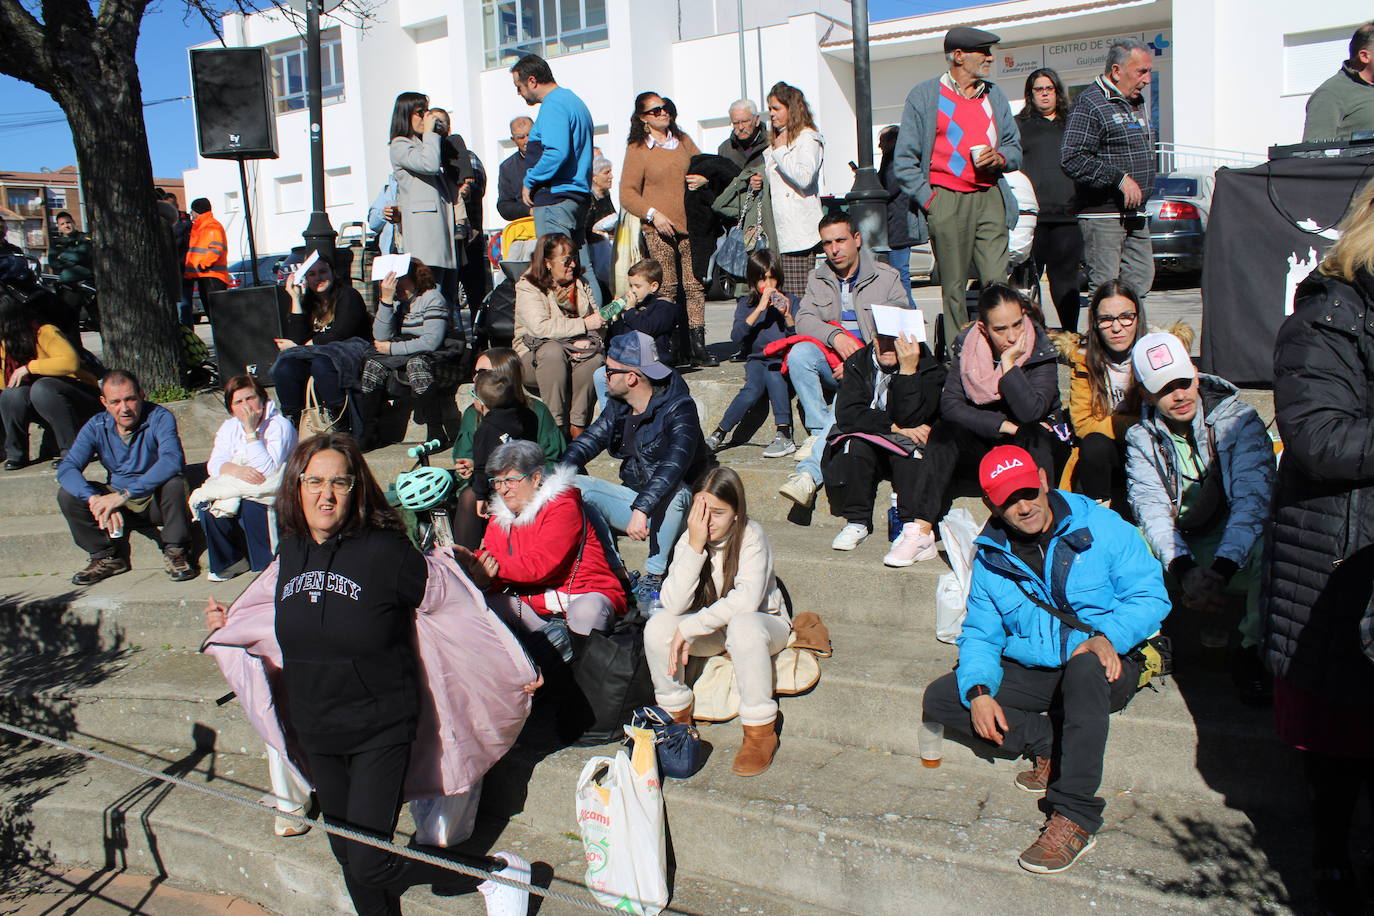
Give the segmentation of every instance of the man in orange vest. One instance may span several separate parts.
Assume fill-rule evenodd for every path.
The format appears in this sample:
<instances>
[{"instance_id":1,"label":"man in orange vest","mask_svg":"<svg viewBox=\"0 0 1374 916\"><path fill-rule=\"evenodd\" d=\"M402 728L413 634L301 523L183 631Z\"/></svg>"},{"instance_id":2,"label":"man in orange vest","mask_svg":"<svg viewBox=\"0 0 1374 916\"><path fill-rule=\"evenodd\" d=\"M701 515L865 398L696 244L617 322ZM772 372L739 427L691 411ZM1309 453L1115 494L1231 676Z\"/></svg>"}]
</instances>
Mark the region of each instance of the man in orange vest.
<instances>
[{"instance_id":1,"label":"man in orange vest","mask_svg":"<svg viewBox=\"0 0 1374 916\"><path fill-rule=\"evenodd\" d=\"M189 304L195 288L198 284L202 307L208 319L210 317L209 294L226 288L229 282L227 267L227 239L223 226L212 214L209 199L199 198L191 202L191 210L194 215L184 267L184 302ZM190 323L194 324L194 316L188 316Z\"/></svg>"}]
</instances>

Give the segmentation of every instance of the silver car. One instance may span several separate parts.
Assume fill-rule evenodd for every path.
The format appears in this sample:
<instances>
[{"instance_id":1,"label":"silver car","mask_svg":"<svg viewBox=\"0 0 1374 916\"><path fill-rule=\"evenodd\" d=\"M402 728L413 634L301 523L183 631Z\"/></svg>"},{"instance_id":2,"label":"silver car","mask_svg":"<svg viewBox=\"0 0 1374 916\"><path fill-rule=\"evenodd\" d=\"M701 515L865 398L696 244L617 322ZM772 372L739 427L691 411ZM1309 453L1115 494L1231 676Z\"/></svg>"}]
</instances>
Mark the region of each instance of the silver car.
<instances>
[{"instance_id":1,"label":"silver car","mask_svg":"<svg viewBox=\"0 0 1374 916\"><path fill-rule=\"evenodd\" d=\"M1169 173L1157 177L1153 194L1146 205L1156 270L1163 272L1201 272L1205 235L1215 184L1214 172L1206 170L1189 170Z\"/></svg>"}]
</instances>

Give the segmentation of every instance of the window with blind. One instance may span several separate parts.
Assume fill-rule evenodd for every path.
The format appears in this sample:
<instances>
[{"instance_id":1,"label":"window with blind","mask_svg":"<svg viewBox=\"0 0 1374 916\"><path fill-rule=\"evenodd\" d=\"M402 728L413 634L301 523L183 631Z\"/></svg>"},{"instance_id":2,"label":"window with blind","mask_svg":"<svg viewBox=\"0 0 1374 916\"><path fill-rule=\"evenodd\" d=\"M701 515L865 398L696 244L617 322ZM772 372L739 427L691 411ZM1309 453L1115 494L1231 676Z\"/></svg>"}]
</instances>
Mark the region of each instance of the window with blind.
<instances>
[{"instance_id":1,"label":"window with blind","mask_svg":"<svg viewBox=\"0 0 1374 916\"><path fill-rule=\"evenodd\" d=\"M609 43L605 0L481 0L486 68L508 67L525 54L533 53L546 58L588 50L607 47Z\"/></svg>"}]
</instances>

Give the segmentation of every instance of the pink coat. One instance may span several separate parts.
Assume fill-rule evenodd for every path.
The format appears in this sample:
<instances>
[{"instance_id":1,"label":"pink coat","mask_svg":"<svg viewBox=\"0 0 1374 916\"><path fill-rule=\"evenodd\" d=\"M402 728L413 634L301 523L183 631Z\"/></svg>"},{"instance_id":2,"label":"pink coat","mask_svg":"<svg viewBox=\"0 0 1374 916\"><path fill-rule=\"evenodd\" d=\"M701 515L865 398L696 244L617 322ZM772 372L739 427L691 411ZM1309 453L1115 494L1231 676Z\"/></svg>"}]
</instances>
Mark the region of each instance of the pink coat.
<instances>
[{"instance_id":1,"label":"pink coat","mask_svg":"<svg viewBox=\"0 0 1374 916\"><path fill-rule=\"evenodd\" d=\"M489 607L446 550L427 554L428 583L416 617L416 655L422 683L420 713L405 785L406 801L464 793L479 783L488 769L510 749L530 713L531 697L523 689L538 673L513 634ZM304 776L304 755L287 741L277 702L282 660L275 634L275 595L279 564L274 560L230 607L225 626L209 635L201 650L213 657L236 694L252 727Z\"/></svg>"}]
</instances>

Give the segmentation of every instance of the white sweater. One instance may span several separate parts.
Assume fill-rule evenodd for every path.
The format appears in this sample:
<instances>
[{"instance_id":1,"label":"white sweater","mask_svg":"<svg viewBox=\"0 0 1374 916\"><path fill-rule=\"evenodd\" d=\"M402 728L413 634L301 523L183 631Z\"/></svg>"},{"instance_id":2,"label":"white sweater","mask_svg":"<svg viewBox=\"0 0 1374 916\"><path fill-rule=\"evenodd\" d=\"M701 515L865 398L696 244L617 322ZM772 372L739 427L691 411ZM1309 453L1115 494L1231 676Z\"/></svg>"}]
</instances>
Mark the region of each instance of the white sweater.
<instances>
[{"instance_id":1,"label":"white sweater","mask_svg":"<svg viewBox=\"0 0 1374 916\"><path fill-rule=\"evenodd\" d=\"M724 544L708 544L705 552L698 553L689 545L689 533L684 531L676 545L668 572L660 591L664 613L685 617L679 625L679 631L689 639L702 637L726 627L733 616L740 613L755 612L786 616L785 606L774 574L771 546L761 525L751 518L746 527L733 588L707 607L694 611L692 606L702 567L710 556L712 563L712 579L719 595L723 585L723 565L720 556Z\"/></svg>"},{"instance_id":2,"label":"white sweater","mask_svg":"<svg viewBox=\"0 0 1374 916\"><path fill-rule=\"evenodd\" d=\"M804 129L788 144L778 148L768 147L764 152L770 199L776 233L779 237L772 246L776 251L790 253L812 249L819 241L818 223L821 217L822 169L824 158L824 141L820 134L810 129Z\"/></svg>"}]
</instances>

